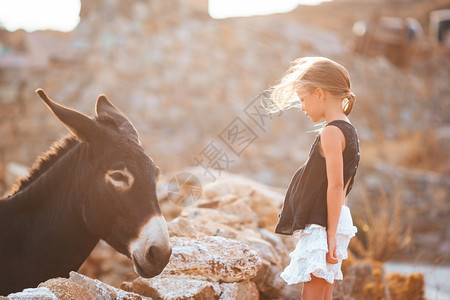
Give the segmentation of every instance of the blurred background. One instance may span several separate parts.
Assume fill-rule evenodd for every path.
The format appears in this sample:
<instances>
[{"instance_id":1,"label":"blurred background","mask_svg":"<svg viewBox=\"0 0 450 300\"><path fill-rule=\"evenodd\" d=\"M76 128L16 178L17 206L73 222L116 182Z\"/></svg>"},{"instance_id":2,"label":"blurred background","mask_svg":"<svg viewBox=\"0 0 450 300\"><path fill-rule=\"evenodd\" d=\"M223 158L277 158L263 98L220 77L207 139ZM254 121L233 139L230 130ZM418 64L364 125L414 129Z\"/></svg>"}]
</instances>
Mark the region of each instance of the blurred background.
<instances>
[{"instance_id":1,"label":"blurred background","mask_svg":"<svg viewBox=\"0 0 450 300\"><path fill-rule=\"evenodd\" d=\"M194 166L211 181L225 172L236 173L284 191L292 175L306 159L315 134L310 132L316 127L296 108L270 117L261 108L262 93L281 78L292 60L302 56L327 56L348 68L357 102L350 118L358 130L361 144L361 164L349 202L362 242L369 243L370 224L366 212L384 207L394 216L399 236L409 236L392 254L379 259L406 263L410 266L424 264L433 268L450 264L450 77L450 5L448 0L377 0L289 1L271 1L181 0L138 0L56 1L48 8L29 3L0 0L0 194L5 194L18 176L24 175L39 154L47 149L52 142L67 133L64 127L53 117L33 91L41 86L54 100L93 116L96 97L103 93L130 118L138 130L144 148L167 176ZM36 22L17 24L16 10L27 22L36 17ZM205 154L214 150L219 158L213 161Z\"/></svg>"}]
</instances>

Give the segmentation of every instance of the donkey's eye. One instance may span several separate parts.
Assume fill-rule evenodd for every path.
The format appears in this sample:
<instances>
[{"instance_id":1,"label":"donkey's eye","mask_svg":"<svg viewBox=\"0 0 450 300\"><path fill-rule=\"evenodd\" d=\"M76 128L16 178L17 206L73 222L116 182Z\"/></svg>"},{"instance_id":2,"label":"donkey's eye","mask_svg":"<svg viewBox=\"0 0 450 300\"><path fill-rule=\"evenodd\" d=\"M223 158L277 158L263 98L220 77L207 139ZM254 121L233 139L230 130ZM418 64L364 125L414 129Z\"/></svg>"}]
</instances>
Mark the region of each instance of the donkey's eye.
<instances>
[{"instance_id":1,"label":"donkey's eye","mask_svg":"<svg viewBox=\"0 0 450 300\"><path fill-rule=\"evenodd\" d=\"M115 171L110 174L111 178L115 180L116 181L121 181L125 183L128 183L128 177L126 177L123 173L118 171Z\"/></svg>"},{"instance_id":2,"label":"donkey's eye","mask_svg":"<svg viewBox=\"0 0 450 300\"><path fill-rule=\"evenodd\" d=\"M120 191L124 191L129 190L132 186L134 182L134 177L130 171L125 167L124 169L120 170L109 170L105 175L105 181L110 183L116 190Z\"/></svg>"}]
</instances>

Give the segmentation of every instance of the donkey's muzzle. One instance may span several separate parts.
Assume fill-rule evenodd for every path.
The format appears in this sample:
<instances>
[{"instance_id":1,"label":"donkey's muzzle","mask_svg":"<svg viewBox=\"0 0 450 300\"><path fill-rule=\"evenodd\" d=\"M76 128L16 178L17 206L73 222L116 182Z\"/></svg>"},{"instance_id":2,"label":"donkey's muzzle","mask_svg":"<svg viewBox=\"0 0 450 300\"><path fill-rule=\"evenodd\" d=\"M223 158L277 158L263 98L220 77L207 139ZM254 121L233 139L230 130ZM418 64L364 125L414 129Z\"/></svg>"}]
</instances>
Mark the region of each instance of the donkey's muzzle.
<instances>
[{"instance_id":1,"label":"donkey's muzzle","mask_svg":"<svg viewBox=\"0 0 450 300\"><path fill-rule=\"evenodd\" d=\"M133 242L131 246L131 256L134 264L135 270L140 276L147 278L153 277L161 273L166 265L168 264L172 251L169 241L167 225L163 217L159 216L156 216L151 218L149 222L142 229L138 239Z\"/></svg>"},{"instance_id":2,"label":"donkey's muzzle","mask_svg":"<svg viewBox=\"0 0 450 300\"><path fill-rule=\"evenodd\" d=\"M145 262L139 264L140 259L133 255L133 261L136 272L141 276L147 278L155 277L161 273L168 263L172 252L171 248L166 248L155 246L150 246L145 256Z\"/></svg>"}]
</instances>

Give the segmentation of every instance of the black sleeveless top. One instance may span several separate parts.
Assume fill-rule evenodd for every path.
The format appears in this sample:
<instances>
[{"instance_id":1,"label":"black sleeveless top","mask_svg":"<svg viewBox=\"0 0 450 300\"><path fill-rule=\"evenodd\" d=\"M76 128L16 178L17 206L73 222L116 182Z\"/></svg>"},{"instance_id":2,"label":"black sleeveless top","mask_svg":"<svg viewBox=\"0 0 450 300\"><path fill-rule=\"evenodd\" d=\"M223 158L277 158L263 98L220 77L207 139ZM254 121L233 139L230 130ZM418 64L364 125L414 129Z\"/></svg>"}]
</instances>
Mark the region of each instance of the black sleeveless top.
<instances>
[{"instance_id":1,"label":"black sleeveless top","mask_svg":"<svg viewBox=\"0 0 450 300\"><path fill-rule=\"evenodd\" d=\"M284 203L275 232L281 234L291 235L296 230L304 229L307 224L316 224L327 227L327 188L328 184L327 179L325 158L319 152L320 135L318 135L313 144L310 150L308 160L294 175L287 190ZM332 125L337 127L343 132L345 139L345 148L343 152L343 166L344 188L350 179L347 190L346 197L352 188L353 183L360 160L359 142L356 130L351 124L343 120L335 120L325 125L328 126Z\"/></svg>"}]
</instances>

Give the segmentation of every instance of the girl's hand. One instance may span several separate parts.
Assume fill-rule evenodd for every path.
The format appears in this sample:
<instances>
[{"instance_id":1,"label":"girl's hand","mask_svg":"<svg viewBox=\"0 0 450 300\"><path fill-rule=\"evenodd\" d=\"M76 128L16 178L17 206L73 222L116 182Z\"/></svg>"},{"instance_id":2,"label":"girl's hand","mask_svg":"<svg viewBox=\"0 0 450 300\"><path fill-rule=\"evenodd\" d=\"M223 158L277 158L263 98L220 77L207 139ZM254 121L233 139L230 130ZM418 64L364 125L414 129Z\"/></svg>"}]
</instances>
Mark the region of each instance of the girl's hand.
<instances>
[{"instance_id":1,"label":"girl's hand","mask_svg":"<svg viewBox=\"0 0 450 300\"><path fill-rule=\"evenodd\" d=\"M328 248L328 252L326 255L326 262L329 264L334 264L338 263L338 260L336 252L337 248L336 241L336 237L334 236L329 236L327 235Z\"/></svg>"}]
</instances>

